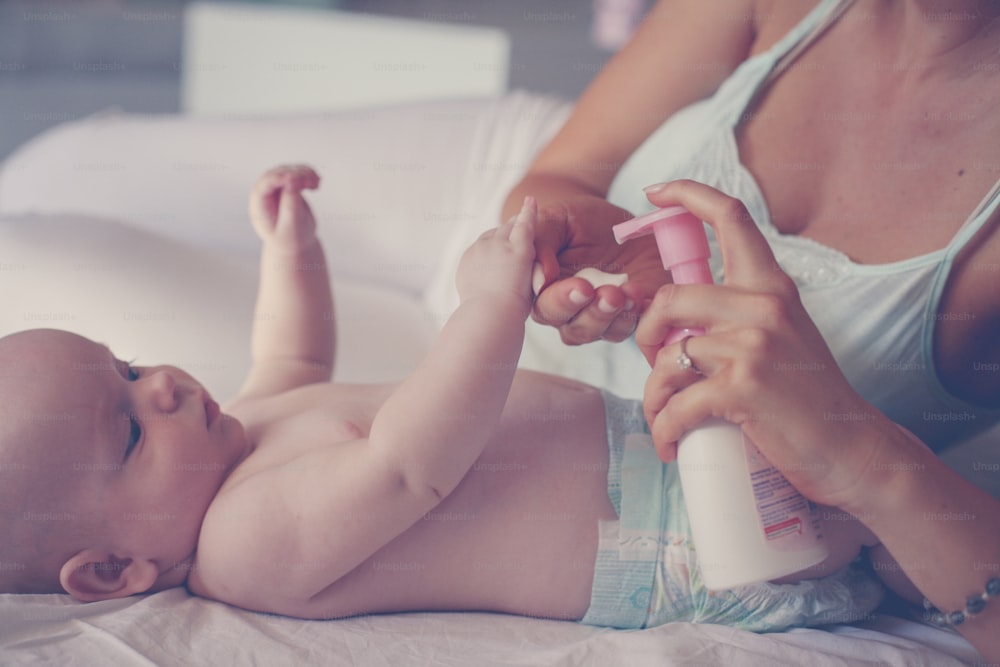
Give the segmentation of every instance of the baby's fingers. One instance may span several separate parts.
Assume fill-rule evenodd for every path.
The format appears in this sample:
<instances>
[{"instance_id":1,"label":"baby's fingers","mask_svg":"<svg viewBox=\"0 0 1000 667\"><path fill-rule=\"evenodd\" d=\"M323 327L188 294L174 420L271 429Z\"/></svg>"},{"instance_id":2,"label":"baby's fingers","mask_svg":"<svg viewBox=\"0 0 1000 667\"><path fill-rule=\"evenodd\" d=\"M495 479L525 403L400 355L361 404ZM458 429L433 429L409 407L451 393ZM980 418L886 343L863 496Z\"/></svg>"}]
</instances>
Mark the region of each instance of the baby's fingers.
<instances>
[{"instance_id":1,"label":"baby's fingers","mask_svg":"<svg viewBox=\"0 0 1000 667\"><path fill-rule=\"evenodd\" d=\"M308 204L297 189L291 187L283 189L280 193L280 197L278 211L278 223L279 227L295 226L296 222L311 220L311 211Z\"/></svg>"},{"instance_id":2,"label":"baby's fingers","mask_svg":"<svg viewBox=\"0 0 1000 667\"><path fill-rule=\"evenodd\" d=\"M537 216L537 206L534 198L529 196L525 199L519 212L508 220L499 224L496 228L498 234L501 238L515 240L520 243L526 236L532 243L534 238L534 229Z\"/></svg>"},{"instance_id":3,"label":"baby's fingers","mask_svg":"<svg viewBox=\"0 0 1000 667\"><path fill-rule=\"evenodd\" d=\"M531 196L526 196L523 202L522 207L514 219L515 223L521 223L533 226L537 219L537 204L535 198Z\"/></svg>"},{"instance_id":4,"label":"baby's fingers","mask_svg":"<svg viewBox=\"0 0 1000 667\"><path fill-rule=\"evenodd\" d=\"M284 175L276 170L270 170L259 177L252 187L250 195L251 209L255 206L260 206L269 199L273 198L276 204L276 192L282 188L284 184Z\"/></svg>"},{"instance_id":5,"label":"baby's fingers","mask_svg":"<svg viewBox=\"0 0 1000 667\"><path fill-rule=\"evenodd\" d=\"M283 173L285 186L293 190L298 191L304 189L314 189L318 188L320 181L320 177L312 168L305 165L298 165L284 168Z\"/></svg>"},{"instance_id":6,"label":"baby's fingers","mask_svg":"<svg viewBox=\"0 0 1000 667\"><path fill-rule=\"evenodd\" d=\"M249 214L253 220L267 221L273 224L279 211L279 202L283 199L282 193L288 190L298 192L304 189L316 189L319 185L320 178L312 168L303 165L281 166L269 170L259 177L251 190L249 205Z\"/></svg>"}]
</instances>

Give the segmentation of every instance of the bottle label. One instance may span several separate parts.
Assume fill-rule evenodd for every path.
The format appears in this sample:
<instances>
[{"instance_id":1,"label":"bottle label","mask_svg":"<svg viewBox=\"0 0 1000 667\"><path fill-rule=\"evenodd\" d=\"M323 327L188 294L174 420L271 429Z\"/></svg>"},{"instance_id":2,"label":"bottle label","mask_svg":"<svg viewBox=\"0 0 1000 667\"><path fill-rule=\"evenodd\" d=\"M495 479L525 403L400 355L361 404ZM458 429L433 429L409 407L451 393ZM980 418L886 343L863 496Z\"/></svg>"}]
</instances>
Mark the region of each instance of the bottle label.
<instances>
[{"instance_id":1,"label":"bottle label","mask_svg":"<svg viewBox=\"0 0 1000 667\"><path fill-rule=\"evenodd\" d=\"M750 478L762 531L767 544L776 550L787 551L813 548L822 537L815 505L799 493L788 481L780 471L770 463L749 437L744 434L743 439Z\"/></svg>"}]
</instances>

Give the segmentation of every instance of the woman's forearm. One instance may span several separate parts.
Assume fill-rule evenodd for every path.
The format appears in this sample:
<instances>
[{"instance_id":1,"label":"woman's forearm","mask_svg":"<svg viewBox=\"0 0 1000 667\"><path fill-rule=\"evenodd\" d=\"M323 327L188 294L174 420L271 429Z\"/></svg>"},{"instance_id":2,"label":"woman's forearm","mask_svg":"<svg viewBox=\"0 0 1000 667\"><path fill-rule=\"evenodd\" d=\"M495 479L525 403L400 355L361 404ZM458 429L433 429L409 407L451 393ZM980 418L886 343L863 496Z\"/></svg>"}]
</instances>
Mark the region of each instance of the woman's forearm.
<instances>
[{"instance_id":1,"label":"woman's forearm","mask_svg":"<svg viewBox=\"0 0 1000 667\"><path fill-rule=\"evenodd\" d=\"M885 443L870 464L852 499L841 506L861 519L879 539L912 582L931 603L944 613L965 609L967 597L982 594L988 580L1000 576L1000 502L964 479L945 465L935 454L911 435L900 430L900 437ZM1000 662L1000 597L988 602L983 612L970 618L956 628L992 663Z\"/></svg>"},{"instance_id":2,"label":"woman's forearm","mask_svg":"<svg viewBox=\"0 0 1000 667\"><path fill-rule=\"evenodd\" d=\"M573 112L561 129L536 157L528 173L564 176L578 186L571 194L589 193L604 197L620 166L665 120L678 110L711 94L750 55L758 27L755 20L766 13L757 9L758 0L728 0L724 2L704 2L700 0L659 0L652 7L628 44L610 59L577 100ZM515 214L525 194L536 196L542 208L547 183L536 183L532 189L520 189L509 197L501 219L505 220ZM712 34L712 39L705 39L704 34Z\"/></svg>"},{"instance_id":3,"label":"woman's forearm","mask_svg":"<svg viewBox=\"0 0 1000 667\"><path fill-rule=\"evenodd\" d=\"M514 186L508 194L501 210L501 220L507 220L517 214L526 196L532 196L538 201L539 209L544 211L545 205L552 201L563 203L566 199L583 194L591 194L602 198L607 195L606 191L600 191L568 174L530 170L521 181Z\"/></svg>"}]
</instances>

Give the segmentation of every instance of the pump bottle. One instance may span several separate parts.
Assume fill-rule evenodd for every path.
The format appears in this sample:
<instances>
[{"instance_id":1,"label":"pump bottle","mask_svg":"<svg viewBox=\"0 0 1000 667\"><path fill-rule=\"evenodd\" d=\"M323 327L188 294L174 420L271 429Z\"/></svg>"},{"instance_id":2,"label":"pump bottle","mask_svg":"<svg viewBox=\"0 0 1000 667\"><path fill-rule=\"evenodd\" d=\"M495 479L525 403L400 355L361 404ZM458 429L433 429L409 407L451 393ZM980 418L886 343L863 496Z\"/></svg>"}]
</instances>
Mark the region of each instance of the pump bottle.
<instances>
[{"instance_id":1,"label":"pump bottle","mask_svg":"<svg viewBox=\"0 0 1000 667\"><path fill-rule=\"evenodd\" d=\"M677 463L703 583L710 590L720 590L779 578L822 562L828 554L814 506L789 483L777 468L771 465L739 426L711 417L679 440ZM670 271L674 284L713 283L708 261L710 252L702 221L681 206L660 209L615 226L614 233L618 243L649 234L654 235L665 269ZM669 333L664 344L671 344L685 337L705 333L698 329L677 329Z\"/></svg>"}]
</instances>

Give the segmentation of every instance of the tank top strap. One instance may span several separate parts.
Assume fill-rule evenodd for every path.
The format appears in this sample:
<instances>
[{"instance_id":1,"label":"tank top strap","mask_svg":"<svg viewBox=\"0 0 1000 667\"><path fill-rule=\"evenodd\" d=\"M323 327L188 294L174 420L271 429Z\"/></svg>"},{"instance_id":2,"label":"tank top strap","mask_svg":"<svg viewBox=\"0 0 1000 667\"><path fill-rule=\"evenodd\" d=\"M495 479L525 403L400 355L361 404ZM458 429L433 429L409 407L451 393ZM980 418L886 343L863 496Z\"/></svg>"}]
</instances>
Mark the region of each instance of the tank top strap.
<instances>
[{"instance_id":1,"label":"tank top strap","mask_svg":"<svg viewBox=\"0 0 1000 667\"><path fill-rule=\"evenodd\" d=\"M951 270L958 255L992 218L1000 205L1000 181L999 179L966 220L942 252L942 258L933 274L930 286L930 293L925 305L922 319L924 323L921 334L921 353L925 368L934 369L934 337L936 328L933 324L939 320L939 311L945 288L951 275ZM930 371L928 376L935 391L947 400L961 404L968 405L954 397L942 383L936 371ZM1000 408L987 408L975 406L981 413L1000 417Z\"/></svg>"},{"instance_id":2,"label":"tank top strap","mask_svg":"<svg viewBox=\"0 0 1000 667\"><path fill-rule=\"evenodd\" d=\"M968 243L974 238L993 217L1000 205L1000 180L998 180L987 194L975 208L946 246L940 251L941 259L931 289L932 296L929 302L929 314L932 315L937 312L938 306L955 260Z\"/></svg>"},{"instance_id":3,"label":"tank top strap","mask_svg":"<svg viewBox=\"0 0 1000 667\"><path fill-rule=\"evenodd\" d=\"M949 251L957 253L971 238L977 234L980 230L993 216L1000 207L1000 180L998 180L982 200L975 208L949 244Z\"/></svg>"},{"instance_id":4,"label":"tank top strap","mask_svg":"<svg viewBox=\"0 0 1000 667\"><path fill-rule=\"evenodd\" d=\"M835 23L856 0L823 0L798 27L777 44L778 50L778 57L772 69L761 83L761 87L765 87L776 79L831 26ZM794 40L787 39L794 36ZM789 43L785 44L786 39Z\"/></svg>"},{"instance_id":5,"label":"tank top strap","mask_svg":"<svg viewBox=\"0 0 1000 667\"><path fill-rule=\"evenodd\" d=\"M748 108L752 108L770 84L789 68L800 55L806 50L831 26L836 22L855 0L821 0L797 25L765 52L758 55L764 62L758 64L762 69L759 80L746 91L744 103L739 105L732 117L735 123L742 118Z\"/></svg>"}]
</instances>

